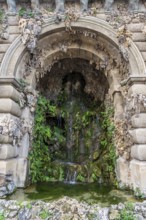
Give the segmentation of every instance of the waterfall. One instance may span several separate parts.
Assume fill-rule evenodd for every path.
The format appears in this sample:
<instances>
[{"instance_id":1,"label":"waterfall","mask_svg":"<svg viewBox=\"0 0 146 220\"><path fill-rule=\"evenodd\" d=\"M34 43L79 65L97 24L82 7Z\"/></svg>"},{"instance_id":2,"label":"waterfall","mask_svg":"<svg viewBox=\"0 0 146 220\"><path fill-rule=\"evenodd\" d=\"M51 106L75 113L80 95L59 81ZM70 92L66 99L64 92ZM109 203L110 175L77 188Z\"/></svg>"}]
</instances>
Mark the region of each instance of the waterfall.
<instances>
[{"instance_id":1,"label":"waterfall","mask_svg":"<svg viewBox=\"0 0 146 220\"><path fill-rule=\"evenodd\" d=\"M76 182L77 171L75 170L71 170L70 167L68 167L67 174L65 182L71 184L75 184Z\"/></svg>"}]
</instances>

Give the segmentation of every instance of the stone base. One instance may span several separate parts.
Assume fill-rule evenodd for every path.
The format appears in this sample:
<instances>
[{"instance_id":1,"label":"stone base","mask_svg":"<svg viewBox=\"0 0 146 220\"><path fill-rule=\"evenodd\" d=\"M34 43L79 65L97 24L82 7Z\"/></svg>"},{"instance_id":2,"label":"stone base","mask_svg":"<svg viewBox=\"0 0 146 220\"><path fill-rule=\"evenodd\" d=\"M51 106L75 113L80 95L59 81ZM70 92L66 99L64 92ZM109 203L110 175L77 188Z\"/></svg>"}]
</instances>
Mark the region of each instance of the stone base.
<instances>
[{"instance_id":1,"label":"stone base","mask_svg":"<svg viewBox=\"0 0 146 220\"><path fill-rule=\"evenodd\" d=\"M144 193L145 196L146 194L146 162L144 162L137 160L135 160L135 159L131 161L130 164L131 181L132 187L135 189L140 189L142 193Z\"/></svg>"},{"instance_id":2,"label":"stone base","mask_svg":"<svg viewBox=\"0 0 146 220\"><path fill-rule=\"evenodd\" d=\"M27 185L28 177L28 160L25 158L20 158L17 160L17 164L16 177L16 183L15 183L17 187L25 187Z\"/></svg>"},{"instance_id":3,"label":"stone base","mask_svg":"<svg viewBox=\"0 0 146 220\"><path fill-rule=\"evenodd\" d=\"M7 174L11 174L13 177L13 181L17 188L18 187L25 187L26 185L27 178L28 174L28 160L24 158L13 158L15 159L10 159L2 161L0 161L0 174L2 174L6 176Z\"/></svg>"},{"instance_id":4,"label":"stone base","mask_svg":"<svg viewBox=\"0 0 146 220\"><path fill-rule=\"evenodd\" d=\"M128 184L129 186L129 164L126 160L122 158L118 158L117 160L117 164L116 169L117 178L122 184L127 186Z\"/></svg>"}]
</instances>

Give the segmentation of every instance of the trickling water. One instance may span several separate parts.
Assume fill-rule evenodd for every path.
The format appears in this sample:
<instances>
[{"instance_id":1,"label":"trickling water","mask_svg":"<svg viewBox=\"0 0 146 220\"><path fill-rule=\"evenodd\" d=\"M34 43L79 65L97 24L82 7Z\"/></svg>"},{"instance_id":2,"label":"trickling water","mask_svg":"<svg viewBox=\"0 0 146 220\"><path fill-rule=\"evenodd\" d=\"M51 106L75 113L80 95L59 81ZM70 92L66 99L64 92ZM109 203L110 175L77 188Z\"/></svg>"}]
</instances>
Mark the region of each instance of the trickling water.
<instances>
[{"instance_id":1,"label":"trickling water","mask_svg":"<svg viewBox=\"0 0 146 220\"><path fill-rule=\"evenodd\" d=\"M77 183L76 182L77 171L76 170L72 170L71 171L70 166L67 171L67 175L66 178L65 183L73 184Z\"/></svg>"}]
</instances>

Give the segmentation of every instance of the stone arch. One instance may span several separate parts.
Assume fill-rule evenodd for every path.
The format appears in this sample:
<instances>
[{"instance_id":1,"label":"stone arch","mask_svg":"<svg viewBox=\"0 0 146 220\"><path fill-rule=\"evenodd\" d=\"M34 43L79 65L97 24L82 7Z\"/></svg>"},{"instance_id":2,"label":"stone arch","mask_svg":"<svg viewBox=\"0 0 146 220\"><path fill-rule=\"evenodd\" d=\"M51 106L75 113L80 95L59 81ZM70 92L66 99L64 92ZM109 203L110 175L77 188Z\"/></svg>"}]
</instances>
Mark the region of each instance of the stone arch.
<instances>
[{"instance_id":1,"label":"stone arch","mask_svg":"<svg viewBox=\"0 0 146 220\"><path fill-rule=\"evenodd\" d=\"M24 63L24 59L28 53L26 47L21 42L21 36L19 36L12 44L7 51L3 59L0 70L1 87L6 91L0 94L1 99L0 102L1 109L0 110L1 113L9 114L9 122L11 119L11 115L16 120L20 118L28 122L30 119L32 109L36 106L31 106L31 111L28 106L22 111L17 103L19 100L20 91L19 90L19 84L16 80L20 78L18 73L22 63ZM10 169L14 177L15 184L22 188L25 184L27 173L27 160L29 145L29 137L30 133L28 124L23 125L22 134L21 150L18 148L12 150L12 140L7 133L7 139L2 142L3 145L8 144L5 147L5 158L0 158L4 161L0 161L1 165L0 171L7 173ZM97 35L99 39L103 39L107 46L105 54L112 52L119 56L119 44L115 32L105 21L91 17L82 17L76 22L72 22L72 28L74 29L91 31ZM142 93L145 89L145 85L142 84L145 81L146 69L142 56L135 44L130 40L130 47L127 49L129 58L128 63L130 67L130 74L129 79L123 78L129 83L130 87L128 91L129 96L134 93L139 94L142 88ZM143 182L137 184L135 174L128 179L130 171L129 164L131 163L131 167L137 166L141 167L146 166L144 161L142 165L138 160L138 164L133 160L129 163L123 158L118 161L117 169L119 180L126 184L130 185L132 183L135 187L139 186L144 191ZM121 79L118 67L115 68L108 71L109 72L111 79L109 79L111 92L114 100L115 110L120 111L119 116L123 110L123 106L120 88L120 83ZM98 52L93 49L92 45L87 44L86 40L84 46L74 45L69 46L68 52L73 52L74 57L78 57L78 48L80 51L79 57L85 58L89 60L94 57L94 62L98 59L104 62L102 48ZM38 42L38 44L52 34L60 35L61 32L65 30L64 23L56 24L50 20L48 20L47 24L43 26ZM49 61L61 52L57 49L52 52L48 52L46 57L44 60L46 66L49 58ZM36 95L32 83L34 77L28 77L28 81L33 88L29 88L27 92L31 97ZM139 159L138 153L135 153L135 145L133 147L133 154L132 158ZM63 57L68 57L68 54L64 53ZM8 152L14 151L10 156ZM134 118L132 123L137 123ZM141 124L136 126L142 127ZM135 140L136 144L139 141ZM141 145L138 147L142 149ZM137 86L140 85L141 89ZM19 121L17 126L19 127ZM5 160L9 158L9 161ZM15 157L19 155L16 159ZM22 170L23 176L21 173Z\"/></svg>"},{"instance_id":2,"label":"stone arch","mask_svg":"<svg viewBox=\"0 0 146 220\"><path fill-rule=\"evenodd\" d=\"M86 27L86 29L90 31L90 30L93 31L109 41L112 46L116 48L119 48L119 46L115 31L104 21L100 19L91 17L86 17L78 19L78 22L72 22L72 27L78 28L82 29ZM9 75L10 76L14 76L17 67L26 50L25 46L21 44L21 36L19 36L12 44L7 51L3 59L0 70L0 76L4 77ZM145 63L144 62L141 54L135 44L131 41L131 45L128 50L130 67L131 68L130 75L145 75L146 71ZM49 20L47 24L43 26L42 32L40 36L40 39L44 38L43 37L52 33L57 33L61 30L64 29L64 23L56 24Z\"/></svg>"}]
</instances>

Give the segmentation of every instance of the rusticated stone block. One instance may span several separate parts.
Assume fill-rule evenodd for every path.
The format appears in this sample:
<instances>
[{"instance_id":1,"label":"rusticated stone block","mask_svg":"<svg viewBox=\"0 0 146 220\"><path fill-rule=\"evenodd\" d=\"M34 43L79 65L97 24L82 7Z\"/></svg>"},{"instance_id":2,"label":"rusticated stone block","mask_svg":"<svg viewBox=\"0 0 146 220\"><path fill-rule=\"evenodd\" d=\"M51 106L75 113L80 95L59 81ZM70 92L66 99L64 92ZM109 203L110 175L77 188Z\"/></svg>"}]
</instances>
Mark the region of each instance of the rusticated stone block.
<instances>
[{"instance_id":1,"label":"rusticated stone block","mask_svg":"<svg viewBox=\"0 0 146 220\"><path fill-rule=\"evenodd\" d=\"M7 144L12 144L13 140L14 139L7 134L7 135L0 134L0 144L4 143L2 144L6 143Z\"/></svg>"},{"instance_id":2,"label":"rusticated stone block","mask_svg":"<svg viewBox=\"0 0 146 220\"><path fill-rule=\"evenodd\" d=\"M14 159L2 160L0 162L0 173L5 175L9 174L13 174L14 177L16 175L14 173L16 172L16 168L17 160L15 157Z\"/></svg>"},{"instance_id":3,"label":"rusticated stone block","mask_svg":"<svg viewBox=\"0 0 146 220\"><path fill-rule=\"evenodd\" d=\"M146 175L146 162L141 161L137 160L136 161L135 159L131 161L130 164L131 181L132 186L135 190L136 188L140 189L146 196L146 177L145 179Z\"/></svg>"},{"instance_id":4,"label":"rusticated stone block","mask_svg":"<svg viewBox=\"0 0 146 220\"><path fill-rule=\"evenodd\" d=\"M9 144L4 144L0 145L0 159L8 159L13 158L17 156L17 147L15 146L13 146Z\"/></svg>"},{"instance_id":5,"label":"rusticated stone block","mask_svg":"<svg viewBox=\"0 0 146 220\"><path fill-rule=\"evenodd\" d=\"M0 88L0 98L9 98L13 99L13 100L18 102L19 100L20 94L13 86L9 85L1 85Z\"/></svg>"},{"instance_id":6,"label":"rusticated stone block","mask_svg":"<svg viewBox=\"0 0 146 220\"><path fill-rule=\"evenodd\" d=\"M14 115L19 117L21 114L20 106L15 102L13 100L4 98L1 98L0 101L0 113L10 113Z\"/></svg>"},{"instance_id":7,"label":"rusticated stone block","mask_svg":"<svg viewBox=\"0 0 146 220\"><path fill-rule=\"evenodd\" d=\"M137 159L141 161L145 161L146 159L146 145L144 144L142 145L136 145L132 146L131 151L131 156L133 159Z\"/></svg>"},{"instance_id":8,"label":"rusticated stone block","mask_svg":"<svg viewBox=\"0 0 146 220\"><path fill-rule=\"evenodd\" d=\"M132 124L132 127L135 128L146 128L146 113L142 113L132 116L131 120Z\"/></svg>"},{"instance_id":9,"label":"rusticated stone block","mask_svg":"<svg viewBox=\"0 0 146 220\"><path fill-rule=\"evenodd\" d=\"M146 95L146 85L144 84L136 84L132 85L128 91L128 94L129 96L133 94L141 94Z\"/></svg>"},{"instance_id":10,"label":"rusticated stone block","mask_svg":"<svg viewBox=\"0 0 146 220\"><path fill-rule=\"evenodd\" d=\"M137 129L134 129L129 131L130 134L134 143L137 144L146 144L146 128L141 128Z\"/></svg>"}]
</instances>

